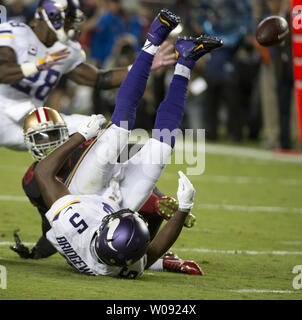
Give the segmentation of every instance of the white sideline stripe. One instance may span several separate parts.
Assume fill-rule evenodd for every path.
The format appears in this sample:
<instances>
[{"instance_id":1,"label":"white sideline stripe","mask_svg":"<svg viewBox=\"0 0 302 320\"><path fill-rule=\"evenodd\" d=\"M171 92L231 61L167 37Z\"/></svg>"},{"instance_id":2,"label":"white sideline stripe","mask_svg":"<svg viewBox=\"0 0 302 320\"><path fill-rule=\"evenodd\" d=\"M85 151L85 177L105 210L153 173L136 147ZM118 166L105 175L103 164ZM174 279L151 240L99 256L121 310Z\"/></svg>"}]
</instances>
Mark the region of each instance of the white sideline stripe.
<instances>
[{"instance_id":1,"label":"white sideline stripe","mask_svg":"<svg viewBox=\"0 0 302 320\"><path fill-rule=\"evenodd\" d=\"M172 249L176 251L187 252L210 253L227 254L238 254L257 255L302 255L302 251L261 251L241 250L218 250L214 249L196 248L174 248ZM0 246L10 245L14 245L15 243L14 242L4 241L5 242L0 242ZM25 245L35 245L35 243L27 242L22 243Z\"/></svg>"},{"instance_id":2,"label":"white sideline stripe","mask_svg":"<svg viewBox=\"0 0 302 320\"><path fill-rule=\"evenodd\" d=\"M218 145L209 143L205 143L205 152L209 154L217 154L233 156L238 157L245 157L263 160L275 161L288 162L298 163L302 163L302 155L300 154L295 155L291 154L275 154L274 152L265 150L261 150L254 148L235 146ZM197 144L195 143L192 149L192 144L188 144L184 147L186 151L191 151L203 150L203 144L201 143ZM178 150L184 150L183 142L182 144L180 141L179 146L176 142L175 149Z\"/></svg>"},{"instance_id":3,"label":"white sideline stripe","mask_svg":"<svg viewBox=\"0 0 302 320\"><path fill-rule=\"evenodd\" d=\"M0 201L29 201L27 197L25 196L21 196L5 195L0 195Z\"/></svg>"},{"instance_id":4,"label":"white sideline stripe","mask_svg":"<svg viewBox=\"0 0 302 320\"><path fill-rule=\"evenodd\" d=\"M260 206L247 206L241 205L219 204L197 204L196 203L195 208L204 209L214 210L235 211L259 212L275 212L295 214L302 214L302 208L294 208L282 207ZM29 201L27 197L23 196L1 195L0 196L0 201Z\"/></svg>"},{"instance_id":5,"label":"white sideline stripe","mask_svg":"<svg viewBox=\"0 0 302 320\"><path fill-rule=\"evenodd\" d=\"M190 176L190 180L193 182L197 181L200 182L206 182L234 184L263 184L267 183L272 184L279 184L289 186L302 186L302 180L291 178L287 179L269 178L259 177L237 176L210 175L202 175L200 176ZM164 173L160 179L169 180L175 179L175 175L171 173Z\"/></svg>"},{"instance_id":6,"label":"white sideline stripe","mask_svg":"<svg viewBox=\"0 0 302 320\"><path fill-rule=\"evenodd\" d=\"M238 293L271 293L280 294L293 293L297 293L297 291L285 290L271 290L253 289L241 289L237 290L229 290L227 291Z\"/></svg>"},{"instance_id":7,"label":"white sideline stripe","mask_svg":"<svg viewBox=\"0 0 302 320\"><path fill-rule=\"evenodd\" d=\"M281 241L280 243L282 244L289 245L302 245L302 241Z\"/></svg>"},{"instance_id":8,"label":"white sideline stripe","mask_svg":"<svg viewBox=\"0 0 302 320\"><path fill-rule=\"evenodd\" d=\"M261 150L254 148L231 146L218 145L206 143L206 153L215 154L220 154L241 157L246 157L264 160L279 161L287 162L302 163L302 155L282 154L275 154L274 152L265 150Z\"/></svg>"},{"instance_id":9,"label":"white sideline stripe","mask_svg":"<svg viewBox=\"0 0 302 320\"><path fill-rule=\"evenodd\" d=\"M249 206L241 205L219 204L196 204L195 208L202 209L217 210L232 211L236 211L257 212L270 212L283 213L298 214L302 214L302 208L295 208L281 207L259 206Z\"/></svg>"},{"instance_id":10,"label":"white sideline stripe","mask_svg":"<svg viewBox=\"0 0 302 320\"><path fill-rule=\"evenodd\" d=\"M8 245L7 246L11 245L15 245L15 242L3 241L4 242L0 242L0 246L4 246ZM25 245L30 245L28 246L32 245L34 245L37 243L25 242L21 242Z\"/></svg>"},{"instance_id":11,"label":"white sideline stripe","mask_svg":"<svg viewBox=\"0 0 302 320\"><path fill-rule=\"evenodd\" d=\"M177 151L198 152L202 153L205 149L205 153L211 154L230 155L228 156L243 157L252 158L260 160L276 161L283 162L302 163L302 154L276 154L272 151L246 147L237 146L219 145L211 143L206 142L206 143L201 142L197 143L195 141L192 145L191 140L187 143L183 136L183 138L177 138L174 150ZM139 138L140 143L145 143L148 139L148 137L143 137L139 135L131 134L129 141L133 143L137 143Z\"/></svg>"},{"instance_id":12,"label":"white sideline stripe","mask_svg":"<svg viewBox=\"0 0 302 320\"><path fill-rule=\"evenodd\" d=\"M302 255L302 251L261 251L241 250L218 250L214 249L196 248L174 248L172 249L176 251L187 252L210 253L229 254L238 254L257 255ZM16 243L7 241L2 241L4 242L0 242L0 246L10 245L14 245ZM22 243L25 245L35 245L35 243L27 242Z\"/></svg>"},{"instance_id":13,"label":"white sideline stripe","mask_svg":"<svg viewBox=\"0 0 302 320\"><path fill-rule=\"evenodd\" d=\"M172 249L176 251L187 252L210 253L227 254L238 254L257 255L302 255L302 251L261 251L241 250L218 250L214 249L196 248L174 248Z\"/></svg>"},{"instance_id":14,"label":"white sideline stripe","mask_svg":"<svg viewBox=\"0 0 302 320\"><path fill-rule=\"evenodd\" d=\"M213 175L213 176L202 175L202 177L198 177L199 182L200 181L204 180L206 181L218 183L223 183L244 184L262 184L266 183L281 184L289 186L300 186L302 185L302 181L298 179L281 179L269 178L259 177L237 176L217 176ZM189 178L193 181L198 179L193 176Z\"/></svg>"}]
</instances>

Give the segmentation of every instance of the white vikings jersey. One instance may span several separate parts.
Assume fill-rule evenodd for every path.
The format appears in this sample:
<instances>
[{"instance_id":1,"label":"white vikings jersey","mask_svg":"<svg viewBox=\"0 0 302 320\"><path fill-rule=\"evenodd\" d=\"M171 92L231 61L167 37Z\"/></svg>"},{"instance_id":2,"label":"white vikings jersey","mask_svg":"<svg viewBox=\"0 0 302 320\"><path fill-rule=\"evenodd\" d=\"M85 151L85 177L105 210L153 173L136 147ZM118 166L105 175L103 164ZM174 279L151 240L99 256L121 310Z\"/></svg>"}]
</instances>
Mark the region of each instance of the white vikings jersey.
<instances>
[{"instance_id":1,"label":"white vikings jersey","mask_svg":"<svg viewBox=\"0 0 302 320\"><path fill-rule=\"evenodd\" d=\"M0 25L0 46L4 46L12 48L15 52L18 64L22 64L28 62L33 62L37 63L39 59L43 59L48 54L67 48L70 55L60 61L63 64L53 66L51 69L42 71L30 77L22 79L20 82L13 84L0 84L0 108L9 116L17 122L28 112L32 109L32 106L24 109L21 104L24 101L30 101L34 106L38 107L42 106L52 90L57 84L62 75L70 72L80 64L84 62L86 58L85 54L78 42L69 41L65 44L57 42L51 47L47 48L37 37L30 27L26 24L15 21L10 21Z\"/></svg>"},{"instance_id":2,"label":"white vikings jersey","mask_svg":"<svg viewBox=\"0 0 302 320\"><path fill-rule=\"evenodd\" d=\"M47 238L54 246L67 260L70 264L80 272L91 275L101 275L118 276L132 278L136 278L143 273L146 262L146 255L132 265L124 268L111 266L98 262L97 258L90 247L92 239L99 227L104 216L120 210L119 206L114 200L96 195L68 195L57 200L46 214L46 216L52 227L47 233Z\"/></svg>"}]
</instances>

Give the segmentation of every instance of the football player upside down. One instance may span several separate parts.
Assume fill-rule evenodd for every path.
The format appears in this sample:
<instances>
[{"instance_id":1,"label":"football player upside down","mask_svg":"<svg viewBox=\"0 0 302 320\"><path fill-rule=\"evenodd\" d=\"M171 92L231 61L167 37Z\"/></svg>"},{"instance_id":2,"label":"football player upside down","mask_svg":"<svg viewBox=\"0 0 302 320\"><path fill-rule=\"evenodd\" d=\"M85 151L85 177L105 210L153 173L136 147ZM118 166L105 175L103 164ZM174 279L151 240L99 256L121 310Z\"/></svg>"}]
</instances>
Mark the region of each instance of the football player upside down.
<instances>
[{"instance_id":1,"label":"football player upside down","mask_svg":"<svg viewBox=\"0 0 302 320\"><path fill-rule=\"evenodd\" d=\"M16 244L10 248L18 254L21 258L30 259L37 259L46 258L56 253L56 248L46 239L46 234L51 227L45 215L47 209L37 183L34 170L39 161L56 148L69 139L68 129L64 120L56 110L48 107L41 107L31 111L25 119L24 126L24 136L25 144L29 152L36 161L29 167L22 180L23 189L29 200L38 210L41 216L42 222L42 235L32 249L25 246L21 241L17 231L13 232ZM176 211L178 207L177 200L171 197L167 197L155 186L152 193L139 212L148 223L148 227L151 239L156 235L164 219L169 220ZM203 273L199 266L193 261L181 259L169 251L159 260L154 268L158 270L173 272L202 275ZM79 160L96 138L94 137L77 147L67 159L61 169L57 174L57 178L64 183L74 169ZM186 228L191 228L195 225L196 217L190 212L184 224ZM120 156L120 159L128 159L129 154L134 146L130 145L126 148L127 154Z\"/></svg>"},{"instance_id":2,"label":"football player upside down","mask_svg":"<svg viewBox=\"0 0 302 320\"><path fill-rule=\"evenodd\" d=\"M136 278L142 275L145 269L157 268L159 263L164 267L166 259L160 260L164 254L171 269L181 270L185 262L172 253L166 253L176 241L188 217L194 202L195 189L187 177L179 170L179 176L176 207L172 216L159 232L150 232L147 221L138 211L144 208L172 153L175 143L175 129L179 128L184 112L187 89L191 73L196 61L211 50L219 48L223 43L220 39L203 35L197 38L179 38L175 45L177 60L173 77L165 98L158 108L152 136L140 150L126 162L118 163L118 158L128 143L130 131L134 126L137 106L144 93L154 57L160 46L181 19L164 8L155 18L147 34L147 40L122 84L118 92L115 109L109 123L104 130L101 130L106 121L102 115L94 115L80 124L76 133L38 162L33 172L47 211L45 215L51 228L46 232L46 238L66 259L79 272L92 275L105 275ZM95 136L97 136L87 148L63 184L58 178L58 174L66 160L72 152ZM187 269L194 268L197 274L202 274L200 268L192 262ZM155 206L160 213L159 205L149 204L148 208ZM155 155L157 162L152 161Z\"/></svg>"}]
</instances>

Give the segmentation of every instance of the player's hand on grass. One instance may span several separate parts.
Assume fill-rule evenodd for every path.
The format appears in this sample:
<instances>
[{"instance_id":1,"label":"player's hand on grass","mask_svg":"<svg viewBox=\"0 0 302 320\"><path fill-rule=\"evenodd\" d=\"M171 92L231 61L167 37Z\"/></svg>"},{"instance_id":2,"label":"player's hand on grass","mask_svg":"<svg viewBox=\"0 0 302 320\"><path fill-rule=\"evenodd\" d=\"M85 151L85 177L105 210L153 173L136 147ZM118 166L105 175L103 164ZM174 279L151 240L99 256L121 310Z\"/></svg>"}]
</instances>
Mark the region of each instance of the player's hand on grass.
<instances>
[{"instance_id":1,"label":"player's hand on grass","mask_svg":"<svg viewBox=\"0 0 302 320\"><path fill-rule=\"evenodd\" d=\"M102 127L107 121L105 117L101 114L97 115L93 114L82 122L78 127L78 131L87 141L96 136L97 136Z\"/></svg>"},{"instance_id":2,"label":"player's hand on grass","mask_svg":"<svg viewBox=\"0 0 302 320\"><path fill-rule=\"evenodd\" d=\"M191 208L193 207L194 201L194 197L196 192L192 184L188 178L186 177L182 171L178 171L179 176L177 196L179 204L178 210L184 212L190 212Z\"/></svg>"},{"instance_id":3,"label":"player's hand on grass","mask_svg":"<svg viewBox=\"0 0 302 320\"><path fill-rule=\"evenodd\" d=\"M154 57L153 63L151 69L152 70L156 70L160 68L165 66L172 65L176 62L176 55L174 51L174 46L170 43L168 41L164 41L160 48Z\"/></svg>"},{"instance_id":4,"label":"player's hand on grass","mask_svg":"<svg viewBox=\"0 0 302 320\"><path fill-rule=\"evenodd\" d=\"M32 258L32 253L30 249L23 244L22 243L16 230L14 233L15 245L11 246L10 245L10 249L17 253L20 257L25 259Z\"/></svg>"}]
</instances>

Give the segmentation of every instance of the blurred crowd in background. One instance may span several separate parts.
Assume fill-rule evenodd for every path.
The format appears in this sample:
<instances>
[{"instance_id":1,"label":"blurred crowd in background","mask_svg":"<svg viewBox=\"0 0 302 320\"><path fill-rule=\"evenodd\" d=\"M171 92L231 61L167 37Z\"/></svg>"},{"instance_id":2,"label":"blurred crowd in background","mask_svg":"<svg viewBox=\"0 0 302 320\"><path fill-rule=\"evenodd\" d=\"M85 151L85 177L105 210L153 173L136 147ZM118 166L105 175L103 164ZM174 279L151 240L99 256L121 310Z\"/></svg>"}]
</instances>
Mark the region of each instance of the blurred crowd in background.
<instances>
[{"instance_id":1,"label":"blurred crowd in background","mask_svg":"<svg viewBox=\"0 0 302 320\"><path fill-rule=\"evenodd\" d=\"M87 60L97 66L104 69L131 65L145 40L145 32L159 10L164 7L181 16L182 24L173 32L168 40L173 43L178 36L197 36L204 33L221 37L224 41L223 48L214 52L198 62L191 79L183 128L206 129L206 139L209 141L246 143L251 142L256 143L267 149L291 149L297 146L297 137L295 102L293 90L293 76L291 34L282 45L271 48L260 47L255 40L255 31L258 24L263 18L272 15L280 15L290 20L290 0L138 0L80 0L86 19L82 26L80 41L87 55ZM87 114L98 113L109 114L113 111L117 90L109 90L95 93L91 88L79 86L62 78L58 86L49 99L48 105L66 113L82 113ZM151 131L157 107L164 97L169 80L173 73L173 66L152 72L137 118L136 126ZM33 17L38 1L26 0L9 0L1 1L7 8L8 18L28 23Z\"/></svg>"}]
</instances>

